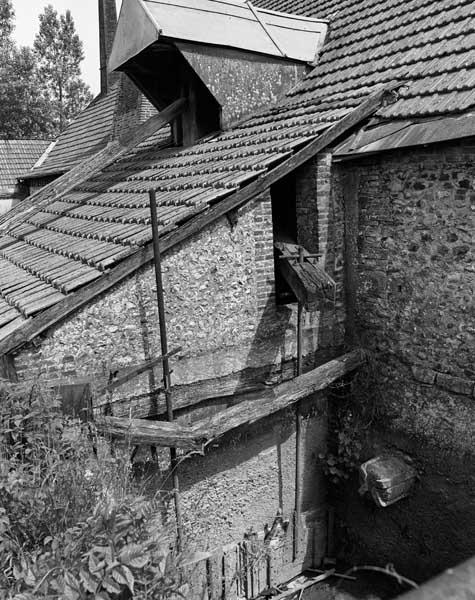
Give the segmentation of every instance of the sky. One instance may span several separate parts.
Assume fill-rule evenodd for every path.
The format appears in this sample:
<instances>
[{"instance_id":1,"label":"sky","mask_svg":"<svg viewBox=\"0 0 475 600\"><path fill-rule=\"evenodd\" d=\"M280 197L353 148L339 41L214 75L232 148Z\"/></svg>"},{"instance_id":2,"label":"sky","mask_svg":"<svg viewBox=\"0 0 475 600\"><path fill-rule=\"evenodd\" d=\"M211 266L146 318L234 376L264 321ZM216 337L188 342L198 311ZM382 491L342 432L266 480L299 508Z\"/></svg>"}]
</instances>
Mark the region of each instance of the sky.
<instances>
[{"instance_id":1,"label":"sky","mask_svg":"<svg viewBox=\"0 0 475 600\"><path fill-rule=\"evenodd\" d=\"M38 29L38 16L44 9L46 5L51 4L60 14L70 9L80 38L83 42L85 58L81 65L84 80L91 88L94 95L98 93L100 87L99 64L98 17L98 0L13 0L13 4L16 15L16 26L14 37L20 45L32 46L35 35ZM121 0L116 0L118 12L120 8Z\"/></svg>"}]
</instances>

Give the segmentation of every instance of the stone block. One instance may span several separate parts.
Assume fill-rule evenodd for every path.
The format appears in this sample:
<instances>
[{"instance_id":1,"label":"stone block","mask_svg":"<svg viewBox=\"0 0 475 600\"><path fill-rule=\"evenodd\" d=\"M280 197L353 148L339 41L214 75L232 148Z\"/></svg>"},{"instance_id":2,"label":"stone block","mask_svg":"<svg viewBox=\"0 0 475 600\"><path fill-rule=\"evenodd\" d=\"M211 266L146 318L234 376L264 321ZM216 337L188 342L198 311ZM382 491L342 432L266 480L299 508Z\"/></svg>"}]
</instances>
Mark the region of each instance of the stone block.
<instances>
[{"instance_id":1,"label":"stone block","mask_svg":"<svg viewBox=\"0 0 475 600\"><path fill-rule=\"evenodd\" d=\"M442 388L448 391L458 394L470 396L472 395L475 387L475 382L463 378L455 377L445 374L441 373L437 373L436 378L436 384Z\"/></svg>"},{"instance_id":2,"label":"stone block","mask_svg":"<svg viewBox=\"0 0 475 600\"><path fill-rule=\"evenodd\" d=\"M436 377L436 372L430 369L422 367L415 365L413 365L411 369L413 375L416 380L422 383L431 385L435 383Z\"/></svg>"}]
</instances>

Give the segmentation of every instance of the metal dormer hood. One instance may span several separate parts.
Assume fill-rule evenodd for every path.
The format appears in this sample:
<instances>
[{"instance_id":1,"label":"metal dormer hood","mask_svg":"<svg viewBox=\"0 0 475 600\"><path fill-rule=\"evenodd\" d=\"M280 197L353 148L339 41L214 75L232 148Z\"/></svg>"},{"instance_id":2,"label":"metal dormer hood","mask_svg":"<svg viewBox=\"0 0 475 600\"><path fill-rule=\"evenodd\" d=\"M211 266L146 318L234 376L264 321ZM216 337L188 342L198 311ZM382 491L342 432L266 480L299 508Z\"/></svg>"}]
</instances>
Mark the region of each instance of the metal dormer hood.
<instances>
[{"instance_id":1,"label":"metal dormer hood","mask_svg":"<svg viewBox=\"0 0 475 600\"><path fill-rule=\"evenodd\" d=\"M230 124L244 117L251 112L276 101L298 82L314 64L325 38L328 26L325 20L303 17L259 9L246 0L124 0L109 63L109 71L124 70L159 110L178 97L187 97L193 115L191 126L198 125L193 138L216 128L226 129Z\"/></svg>"}]
</instances>

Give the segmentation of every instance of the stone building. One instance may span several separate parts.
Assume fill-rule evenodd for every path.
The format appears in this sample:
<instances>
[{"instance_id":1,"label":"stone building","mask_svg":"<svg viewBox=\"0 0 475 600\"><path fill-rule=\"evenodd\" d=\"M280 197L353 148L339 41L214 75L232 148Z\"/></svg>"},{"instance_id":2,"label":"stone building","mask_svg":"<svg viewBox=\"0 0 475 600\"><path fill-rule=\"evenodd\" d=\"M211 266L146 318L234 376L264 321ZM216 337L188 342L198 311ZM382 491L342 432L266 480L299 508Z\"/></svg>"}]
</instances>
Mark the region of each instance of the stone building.
<instances>
[{"instance_id":1,"label":"stone building","mask_svg":"<svg viewBox=\"0 0 475 600\"><path fill-rule=\"evenodd\" d=\"M475 59L475 2L335 0L258 0L255 8L235 0L226 5L226 17L249 29L233 38L216 15L216 28L195 28L202 6L186 9L159 2L126 0L121 15L109 65L124 72L156 107L171 138L145 142L63 184L61 191L49 191L1 221L0 271L7 284L1 290L0 341L4 375L28 381L38 376L56 386L85 386L118 370L156 358L160 353L148 192L156 190L170 348L180 348L172 359L177 421L173 432L188 444L208 441L204 456L193 455L179 467L187 534L200 551L220 548L228 558L249 528L260 533L281 508L290 525L280 557L269 570L279 582L327 555L328 500L346 531L346 558L393 564L403 573L422 579L475 553L473 458L474 410L473 247ZM350 458L361 460L386 452L402 454L415 465L421 478L411 496L384 511L359 495L354 475L334 494L328 495L323 473L329 413L351 437ZM118 418L150 419L158 432L165 413L158 366L93 401L96 415L106 410ZM347 365L339 375L361 369L348 385L329 388L335 363ZM369 357L363 366L356 348L363 348ZM294 10L308 19L272 12Z\"/></svg>"}]
</instances>

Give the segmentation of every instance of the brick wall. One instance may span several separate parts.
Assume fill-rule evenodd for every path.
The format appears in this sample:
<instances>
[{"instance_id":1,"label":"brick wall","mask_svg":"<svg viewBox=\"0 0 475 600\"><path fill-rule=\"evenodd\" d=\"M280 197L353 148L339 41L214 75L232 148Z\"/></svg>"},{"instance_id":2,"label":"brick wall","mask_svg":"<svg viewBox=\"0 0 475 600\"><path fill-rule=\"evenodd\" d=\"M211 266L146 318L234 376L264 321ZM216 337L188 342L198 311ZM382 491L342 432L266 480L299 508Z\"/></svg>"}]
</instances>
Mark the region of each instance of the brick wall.
<instances>
[{"instance_id":1,"label":"brick wall","mask_svg":"<svg viewBox=\"0 0 475 600\"><path fill-rule=\"evenodd\" d=\"M307 313L306 318L307 324L317 317L319 324L319 355L321 359L337 352L343 343L345 318L343 252L344 246L343 203L337 188L331 186L332 155L329 151L318 155L306 163L297 171L296 182L296 200L298 243L304 246L310 253L321 253L320 263L328 274L334 279L337 285L336 304L323 307L321 311L313 315Z\"/></svg>"},{"instance_id":2,"label":"brick wall","mask_svg":"<svg viewBox=\"0 0 475 600\"><path fill-rule=\"evenodd\" d=\"M265 310L269 304L275 304L275 287L273 233L272 232L272 206L270 192L266 192L261 195L259 204L256 207L254 214L254 229L256 272L257 306L258 310Z\"/></svg>"},{"instance_id":3,"label":"brick wall","mask_svg":"<svg viewBox=\"0 0 475 600\"><path fill-rule=\"evenodd\" d=\"M369 435L361 433L365 443L365 459L382 452L400 450L411 457L422 476L412 497L386 510L377 509L358 497L356 480L348 488L340 512L352 531L354 560L374 560L392 562L403 571L417 578L424 578L475 554L475 480L471 477L475 444L475 406L473 402L475 341L474 314L473 220L475 168L475 145L468 141L460 144L449 144L389 153L359 161L342 163L335 170L333 188L342 190L342 176L352 171L359 179L358 203L357 254L354 261L356 286L354 322L356 341L372 352L374 363L367 375L373 398L367 395L368 386L362 385L356 398L358 407L372 402L373 417Z\"/></svg>"}]
</instances>

